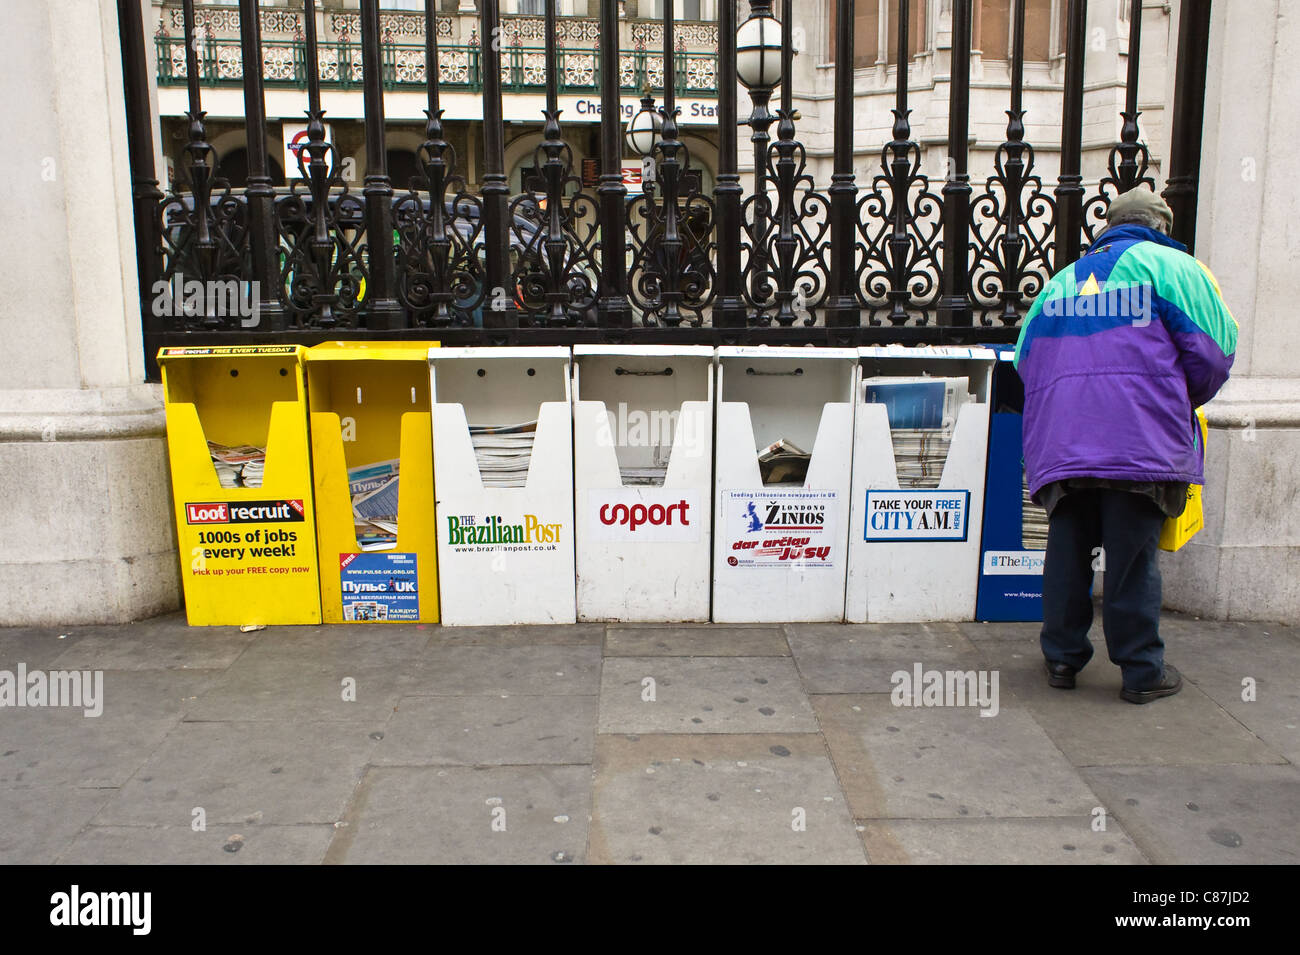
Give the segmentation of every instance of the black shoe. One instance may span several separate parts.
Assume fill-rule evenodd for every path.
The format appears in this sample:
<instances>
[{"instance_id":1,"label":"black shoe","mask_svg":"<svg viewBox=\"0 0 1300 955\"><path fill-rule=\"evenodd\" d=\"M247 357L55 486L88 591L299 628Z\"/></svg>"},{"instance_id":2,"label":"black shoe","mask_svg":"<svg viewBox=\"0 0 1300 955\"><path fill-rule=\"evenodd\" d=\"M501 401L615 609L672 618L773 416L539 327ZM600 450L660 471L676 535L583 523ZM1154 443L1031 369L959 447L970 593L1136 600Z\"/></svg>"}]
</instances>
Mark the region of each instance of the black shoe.
<instances>
[{"instance_id":1,"label":"black shoe","mask_svg":"<svg viewBox=\"0 0 1300 955\"><path fill-rule=\"evenodd\" d=\"M1047 672L1049 686L1062 689L1075 689L1075 679L1078 669L1068 664L1055 662L1045 659L1044 664Z\"/></svg>"},{"instance_id":2,"label":"black shoe","mask_svg":"<svg viewBox=\"0 0 1300 955\"><path fill-rule=\"evenodd\" d=\"M1154 686L1144 690L1136 690L1122 689L1120 695L1122 699L1135 704L1145 704L1160 698L1175 695L1181 690L1183 683L1181 675L1176 668L1166 663L1161 681Z\"/></svg>"}]
</instances>

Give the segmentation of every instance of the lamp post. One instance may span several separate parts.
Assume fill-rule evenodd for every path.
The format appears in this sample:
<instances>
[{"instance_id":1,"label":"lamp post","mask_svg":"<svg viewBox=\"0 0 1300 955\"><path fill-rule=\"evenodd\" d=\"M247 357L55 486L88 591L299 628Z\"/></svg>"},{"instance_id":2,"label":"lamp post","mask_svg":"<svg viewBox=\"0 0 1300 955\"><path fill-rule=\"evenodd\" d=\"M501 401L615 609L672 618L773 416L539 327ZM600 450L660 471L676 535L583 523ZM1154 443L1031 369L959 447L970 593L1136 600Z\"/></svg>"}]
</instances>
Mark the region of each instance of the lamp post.
<instances>
[{"instance_id":1,"label":"lamp post","mask_svg":"<svg viewBox=\"0 0 1300 955\"><path fill-rule=\"evenodd\" d=\"M781 41L781 23L771 15L771 0L752 0L750 16L738 27L736 39L736 75L747 89L753 105L748 123L752 130L751 140L754 148L754 223L750 271L757 288L762 288L767 267L765 244L766 222L769 212L766 181L766 158L770 139L768 130L777 117L768 108L773 90L782 80Z\"/></svg>"},{"instance_id":2,"label":"lamp post","mask_svg":"<svg viewBox=\"0 0 1300 955\"><path fill-rule=\"evenodd\" d=\"M655 107L655 101L648 86L641 100L641 109L628 121L625 137L626 142L633 152L643 159L643 187L648 193L654 178L653 173L645 168L647 159L651 159L662 134L663 118Z\"/></svg>"}]
</instances>

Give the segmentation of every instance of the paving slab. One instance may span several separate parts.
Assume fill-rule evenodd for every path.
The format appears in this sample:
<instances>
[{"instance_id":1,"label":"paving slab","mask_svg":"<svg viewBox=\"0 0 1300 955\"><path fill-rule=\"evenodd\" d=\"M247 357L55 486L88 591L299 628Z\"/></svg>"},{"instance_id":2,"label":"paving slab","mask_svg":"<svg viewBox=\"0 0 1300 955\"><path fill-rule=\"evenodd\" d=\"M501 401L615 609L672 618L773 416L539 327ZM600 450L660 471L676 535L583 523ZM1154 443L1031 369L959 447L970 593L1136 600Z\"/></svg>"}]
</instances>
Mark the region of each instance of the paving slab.
<instances>
[{"instance_id":1,"label":"paving slab","mask_svg":"<svg viewBox=\"0 0 1300 955\"><path fill-rule=\"evenodd\" d=\"M50 666L63 669L103 669L126 670L170 669L226 669L257 639L257 632L243 633L236 627L188 628L183 617L170 616L130 626L95 628L82 631L79 639L61 653Z\"/></svg>"},{"instance_id":2,"label":"paving slab","mask_svg":"<svg viewBox=\"0 0 1300 955\"><path fill-rule=\"evenodd\" d=\"M0 669L14 672L19 663L25 663L29 669L48 668L52 662L83 638L78 630L71 629L67 630L46 628L9 628L0 630Z\"/></svg>"},{"instance_id":3,"label":"paving slab","mask_svg":"<svg viewBox=\"0 0 1300 955\"><path fill-rule=\"evenodd\" d=\"M1186 641L1169 655L1184 676L1275 752L1294 764L1300 764L1300 639L1286 632L1251 630L1240 630L1221 639Z\"/></svg>"},{"instance_id":4,"label":"paving slab","mask_svg":"<svg viewBox=\"0 0 1300 955\"><path fill-rule=\"evenodd\" d=\"M404 667L414 662L428 643L435 627L419 624L337 624L317 626L291 626L269 627L255 633L257 639L249 646L245 656L257 661L311 660L339 665L382 665Z\"/></svg>"},{"instance_id":5,"label":"paving slab","mask_svg":"<svg viewBox=\"0 0 1300 955\"><path fill-rule=\"evenodd\" d=\"M653 626L631 627L610 625L605 643L605 656L680 656L699 657L722 656L790 656L790 651L783 629L777 625L764 627L694 626Z\"/></svg>"},{"instance_id":6,"label":"paving slab","mask_svg":"<svg viewBox=\"0 0 1300 955\"><path fill-rule=\"evenodd\" d=\"M369 730L349 723L221 723L183 723L175 729L95 818L95 825L160 826L186 826L192 824L194 808L203 808L207 825L333 823L340 820L383 729Z\"/></svg>"},{"instance_id":7,"label":"paving slab","mask_svg":"<svg viewBox=\"0 0 1300 955\"><path fill-rule=\"evenodd\" d=\"M368 771L327 854L325 862L361 864L563 864L584 861L591 796L591 769L587 766L516 766L473 769L424 767L374 768Z\"/></svg>"},{"instance_id":8,"label":"paving slab","mask_svg":"<svg viewBox=\"0 0 1300 955\"><path fill-rule=\"evenodd\" d=\"M596 697L513 696L429 697L409 697L400 702L371 761L376 765L461 765L588 764L592 763L598 705Z\"/></svg>"},{"instance_id":9,"label":"paving slab","mask_svg":"<svg viewBox=\"0 0 1300 955\"><path fill-rule=\"evenodd\" d=\"M188 709L186 720L205 722L253 721L274 722L345 722L382 725L391 714L409 680L410 672L397 666L323 659L305 653L299 658L284 658L277 654L255 654L250 650L209 686Z\"/></svg>"},{"instance_id":10,"label":"paving slab","mask_svg":"<svg viewBox=\"0 0 1300 955\"><path fill-rule=\"evenodd\" d=\"M1178 765L1234 763L1277 763L1283 759L1191 682L1186 683L1180 694L1138 706L1120 700L1121 672L1099 653L1079 675L1075 690L1061 690L1048 687L1040 658L1000 659L1001 686L1027 707L1038 723L1075 766L1110 765Z\"/></svg>"},{"instance_id":11,"label":"paving slab","mask_svg":"<svg viewBox=\"0 0 1300 955\"><path fill-rule=\"evenodd\" d=\"M1300 864L1300 769L1294 766L1227 765L1223 766L1168 767L1153 766L1084 769L1085 776L1110 810L1149 858L1157 864Z\"/></svg>"},{"instance_id":12,"label":"paving slab","mask_svg":"<svg viewBox=\"0 0 1300 955\"><path fill-rule=\"evenodd\" d=\"M816 721L791 658L751 657L676 658L670 657L614 657L605 661L601 679L599 733L764 733L817 732ZM653 689L653 700L646 698Z\"/></svg>"},{"instance_id":13,"label":"paving slab","mask_svg":"<svg viewBox=\"0 0 1300 955\"><path fill-rule=\"evenodd\" d=\"M910 670L917 661L929 668L969 668L977 665L978 656L973 644L954 627L929 624L786 624L785 631L806 690L814 694L891 692L890 676L899 669Z\"/></svg>"},{"instance_id":14,"label":"paving slab","mask_svg":"<svg viewBox=\"0 0 1300 955\"><path fill-rule=\"evenodd\" d=\"M604 639L605 625L598 623L580 623L564 625L489 626L430 626L429 631L429 647L481 646L506 649L533 646L600 646Z\"/></svg>"},{"instance_id":15,"label":"paving slab","mask_svg":"<svg viewBox=\"0 0 1300 955\"><path fill-rule=\"evenodd\" d=\"M1004 698L995 717L981 717L975 707L895 707L888 696L869 694L854 696L813 696L813 705L855 819L1074 816L1084 826L1098 800L1074 768L1023 708L1014 707Z\"/></svg>"},{"instance_id":16,"label":"paving slab","mask_svg":"<svg viewBox=\"0 0 1300 955\"><path fill-rule=\"evenodd\" d=\"M1037 647L1042 622L1005 621L964 621L955 624L959 632L973 643L977 643L990 640L1006 640L1026 643Z\"/></svg>"},{"instance_id":17,"label":"paving slab","mask_svg":"<svg viewBox=\"0 0 1300 955\"><path fill-rule=\"evenodd\" d=\"M868 821L859 828L870 861L875 864L1010 865L1083 865L1146 864L1146 858L1114 819L1108 819L1106 831L1093 831L1088 818L1053 818Z\"/></svg>"},{"instance_id":18,"label":"paving slab","mask_svg":"<svg viewBox=\"0 0 1300 955\"><path fill-rule=\"evenodd\" d=\"M485 647L477 646L429 646L404 676L403 691L405 695L424 696L519 695L591 696L598 691L601 665L601 651L599 645L560 646Z\"/></svg>"},{"instance_id":19,"label":"paving slab","mask_svg":"<svg viewBox=\"0 0 1300 955\"><path fill-rule=\"evenodd\" d=\"M156 670L152 671L103 671L103 711L99 717L86 717L84 708L58 707L0 709L0 787L64 785L91 788L120 786L153 752L215 678L213 671Z\"/></svg>"},{"instance_id":20,"label":"paving slab","mask_svg":"<svg viewBox=\"0 0 1300 955\"><path fill-rule=\"evenodd\" d=\"M313 865L321 862L336 831L334 825L246 825L211 825L204 831L194 831L189 827L91 826L77 836L57 860L61 864L90 865L136 865L171 864L194 865Z\"/></svg>"},{"instance_id":21,"label":"paving slab","mask_svg":"<svg viewBox=\"0 0 1300 955\"><path fill-rule=\"evenodd\" d=\"M115 793L113 789L85 789L62 785L36 787L0 788L0 864L52 864L82 829Z\"/></svg>"},{"instance_id":22,"label":"paving slab","mask_svg":"<svg viewBox=\"0 0 1300 955\"><path fill-rule=\"evenodd\" d=\"M713 736L601 736L598 741L588 862L599 863L695 864L864 864L865 857L825 748L817 736L792 734Z\"/></svg>"}]
</instances>

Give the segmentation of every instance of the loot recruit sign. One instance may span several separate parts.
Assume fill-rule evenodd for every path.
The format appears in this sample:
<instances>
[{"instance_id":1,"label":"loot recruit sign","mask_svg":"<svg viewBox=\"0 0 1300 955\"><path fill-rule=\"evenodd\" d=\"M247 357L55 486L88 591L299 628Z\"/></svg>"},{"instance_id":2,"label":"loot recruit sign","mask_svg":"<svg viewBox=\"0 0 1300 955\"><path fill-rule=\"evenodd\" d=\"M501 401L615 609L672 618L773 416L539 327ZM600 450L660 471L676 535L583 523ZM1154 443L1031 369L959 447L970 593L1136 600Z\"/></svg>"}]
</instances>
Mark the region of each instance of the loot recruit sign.
<instances>
[{"instance_id":1,"label":"loot recruit sign","mask_svg":"<svg viewBox=\"0 0 1300 955\"><path fill-rule=\"evenodd\" d=\"M186 527L183 535L192 555L191 572L198 576L224 576L311 573L315 570L308 546L306 555L299 554L301 543L311 536L305 528L303 500L283 500L187 502L185 506Z\"/></svg>"},{"instance_id":2,"label":"loot recruit sign","mask_svg":"<svg viewBox=\"0 0 1300 955\"><path fill-rule=\"evenodd\" d=\"M966 541L968 534L968 517L970 494L969 490L867 490L866 495L866 513L864 535L865 541Z\"/></svg>"},{"instance_id":3,"label":"loot recruit sign","mask_svg":"<svg viewBox=\"0 0 1300 955\"><path fill-rule=\"evenodd\" d=\"M834 567L832 553L838 519L838 492L826 490L764 488L753 491L728 490L723 493L721 524L726 535L727 563L729 567L789 567L803 569Z\"/></svg>"}]
</instances>

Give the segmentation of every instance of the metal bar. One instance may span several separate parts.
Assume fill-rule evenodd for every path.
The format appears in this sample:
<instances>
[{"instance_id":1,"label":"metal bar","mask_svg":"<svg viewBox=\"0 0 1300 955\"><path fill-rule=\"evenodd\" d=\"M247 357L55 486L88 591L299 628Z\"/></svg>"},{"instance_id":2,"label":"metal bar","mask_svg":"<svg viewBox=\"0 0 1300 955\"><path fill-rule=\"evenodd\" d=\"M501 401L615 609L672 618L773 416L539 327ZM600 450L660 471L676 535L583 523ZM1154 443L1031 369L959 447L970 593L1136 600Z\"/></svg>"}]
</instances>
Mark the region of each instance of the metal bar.
<instances>
[{"instance_id":1,"label":"metal bar","mask_svg":"<svg viewBox=\"0 0 1300 955\"><path fill-rule=\"evenodd\" d=\"M618 0L601 0L600 12L601 170L597 191L600 206L601 290L598 306L598 322L605 327L625 328L632 326L633 314L627 298L626 241L627 218L626 203L627 191L622 178L621 111L619 81L619 61L620 57ZM725 6L735 0L722 0Z\"/></svg>"},{"instance_id":2,"label":"metal bar","mask_svg":"<svg viewBox=\"0 0 1300 955\"><path fill-rule=\"evenodd\" d=\"M1163 195L1173 211L1172 236L1194 253L1196 231L1199 170L1201 151L1211 6L1210 0L1183 0L1180 10L1177 62L1175 70L1174 114L1168 179Z\"/></svg>"},{"instance_id":3,"label":"metal bar","mask_svg":"<svg viewBox=\"0 0 1300 955\"><path fill-rule=\"evenodd\" d=\"M1086 30L1087 0L1067 0L1067 31L1062 126L1060 174L1055 192L1057 211L1054 270L1059 271L1079 258L1080 252L1082 221L1081 135L1084 73L1084 38Z\"/></svg>"},{"instance_id":4,"label":"metal bar","mask_svg":"<svg viewBox=\"0 0 1300 955\"><path fill-rule=\"evenodd\" d=\"M396 283L393 250L393 191L386 164L385 119L380 41L379 0L361 0L360 12L364 119L367 165L363 188L365 202L369 276L366 295L366 326L379 329L398 327L406 322L406 314L395 298ZM339 63L339 70L350 69L350 64Z\"/></svg>"},{"instance_id":5,"label":"metal bar","mask_svg":"<svg viewBox=\"0 0 1300 955\"><path fill-rule=\"evenodd\" d=\"M200 81L197 52L199 37L196 25L193 0L184 0L182 9L185 37L186 74L189 112L193 115L201 112Z\"/></svg>"},{"instance_id":6,"label":"metal bar","mask_svg":"<svg viewBox=\"0 0 1300 955\"><path fill-rule=\"evenodd\" d=\"M769 111L772 88L755 85L748 90L753 109L749 120L754 167L754 183L752 244L748 266L753 297L756 304L755 321L763 322L763 304L770 304L763 293L770 286L766 278L769 268L770 255L768 235L772 210L769 197L766 163L770 141L769 129L777 117ZM772 0L750 0L751 18L772 15ZM789 83L788 77L782 77L782 82Z\"/></svg>"},{"instance_id":7,"label":"metal bar","mask_svg":"<svg viewBox=\"0 0 1300 955\"><path fill-rule=\"evenodd\" d=\"M713 313L713 324L722 327L743 327L746 322L744 301L742 296L741 253L741 205L742 191L737 162L737 91L736 58L737 0L720 0L718 30L719 34L718 91L718 159L714 193L717 211L717 282L718 296Z\"/></svg>"},{"instance_id":8,"label":"metal bar","mask_svg":"<svg viewBox=\"0 0 1300 955\"><path fill-rule=\"evenodd\" d=\"M149 94L149 81L142 16L138 0L118 0L118 10L128 136L128 151L132 182L132 200L139 293L144 341L146 381L159 381L160 375L155 358L158 345L156 338L163 330L162 320L152 312L153 291L162 274L161 240L159 234L159 203L162 197L156 177L153 128Z\"/></svg>"},{"instance_id":9,"label":"metal bar","mask_svg":"<svg viewBox=\"0 0 1300 955\"><path fill-rule=\"evenodd\" d=\"M307 74L306 78L309 102L309 113L320 113L320 75L317 44L316 13L314 0L304 0L305 48L304 52Z\"/></svg>"},{"instance_id":10,"label":"metal bar","mask_svg":"<svg viewBox=\"0 0 1300 955\"><path fill-rule=\"evenodd\" d=\"M853 170L854 100L853 96L854 56L853 42L854 0L836 0L835 67L834 86L835 90L832 181L828 191L831 205L830 296L826 310L826 325L837 327L856 326L861 323L855 288L856 275L855 264L856 231L855 210L857 191ZM905 77L906 67L900 62L899 75Z\"/></svg>"},{"instance_id":11,"label":"metal bar","mask_svg":"<svg viewBox=\"0 0 1300 955\"><path fill-rule=\"evenodd\" d=\"M950 88L948 137L951 168L942 190L944 229L943 270L943 294L939 306L939 324L969 326L973 320L970 298L969 259L970 209L971 190L967 166L969 117L971 28L972 0L953 0L952 53ZM899 49L900 64L906 54L906 49Z\"/></svg>"},{"instance_id":12,"label":"metal bar","mask_svg":"<svg viewBox=\"0 0 1300 955\"><path fill-rule=\"evenodd\" d=\"M1142 0L1126 0L1130 5L1130 14L1129 41L1127 53L1128 59L1126 81L1126 99L1125 112L1137 116L1137 110L1142 21Z\"/></svg>"},{"instance_id":13,"label":"metal bar","mask_svg":"<svg viewBox=\"0 0 1300 955\"><path fill-rule=\"evenodd\" d=\"M482 188L486 299L484 303L483 318L485 328L502 328L517 327L519 318L515 308L513 290L508 288L510 274L508 216L509 187L504 166L504 129L501 90L501 63L500 50L502 38L498 0L480 0L481 11L484 165Z\"/></svg>"},{"instance_id":14,"label":"metal bar","mask_svg":"<svg viewBox=\"0 0 1300 955\"><path fill-rule=\"evenodd\" d=\"M680 286L682 239L680 231L678 202L682 168L678 155L682 146L678 138L676 95L676 78L673 24L674 20L674 0L663 0L663 104L660 109L663 121L659 146L661 158L655 165L662 192L663 214L663 234L661 238L661 310L660 320L665 326L674 327L682 323L680 306L683 296Z\"/></svg>"},{"instance_id":15,"label":"metal bar","mask_svg":"<svg viewBox=\"0 0 1300 955\"><path fill-rule=\"evenodd\" d=\"M269 294L280 285L279 245L274 219L275 194L270 173L266 146L267 126L264 96L263 63L258 0L240 0L240 34L248 173L245 195L249 218L249 235L253 277L257 284L261 323L277 331L286 327L286 314L279 300L279 293Z\"/></svg>"}]
</instances>

